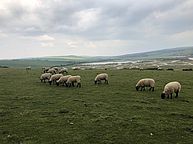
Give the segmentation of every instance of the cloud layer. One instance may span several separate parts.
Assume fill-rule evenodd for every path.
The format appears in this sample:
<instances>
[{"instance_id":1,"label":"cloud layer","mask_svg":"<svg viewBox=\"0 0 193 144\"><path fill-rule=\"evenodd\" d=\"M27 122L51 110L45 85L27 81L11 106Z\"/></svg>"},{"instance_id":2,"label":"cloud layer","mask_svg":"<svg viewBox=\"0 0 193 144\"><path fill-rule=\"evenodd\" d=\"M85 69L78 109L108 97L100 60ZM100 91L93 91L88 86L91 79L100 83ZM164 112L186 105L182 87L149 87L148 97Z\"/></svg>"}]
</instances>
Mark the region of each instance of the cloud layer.
<instances>
[{"instance_id":1,"label":"cloud layer","mask_svg":"<svg viewBox=\"0 0 193 144\"><path fill-rule=\"evenodd\" d=\"M0 55L0 58L10 58L35 56L56 55L66 55L70 54L81 55L116 55L144 51L155 50L163 48L193 45L192 38L193 40L193 2L190 0L142 0L138 1L134 0L107 0L109 1L99 0L95 1L89 0L82 0L78 1L74 0L32 0L28 1L24 0L1 0L0 5L0 50L5 52Z\"/></svg>"}]
</instances>

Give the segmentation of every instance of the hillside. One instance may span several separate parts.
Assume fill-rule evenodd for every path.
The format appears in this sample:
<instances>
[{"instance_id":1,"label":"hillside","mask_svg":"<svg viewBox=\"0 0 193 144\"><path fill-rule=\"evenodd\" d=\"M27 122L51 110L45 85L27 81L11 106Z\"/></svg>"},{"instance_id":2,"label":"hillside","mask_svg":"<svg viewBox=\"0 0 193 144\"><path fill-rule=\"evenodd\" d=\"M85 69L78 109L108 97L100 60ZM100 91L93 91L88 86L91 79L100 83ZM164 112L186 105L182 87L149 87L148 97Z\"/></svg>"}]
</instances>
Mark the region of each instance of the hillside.
<instances>
[{"instance_id":1,"label":"hillside","mask_svg":"<svg viewBox=\"0 0 193 144\"><path fill-rule=\"evenodd\" d=\"M159 58L166 59L177 59L181 58L185 59L191 57L193 57L193 46L191 47L184 47L176 48L166 49L155 51L139 53L122 55L118 56L93 56L95 57L87 56L76 56L72 55L66 56L52 56L37 58L20 59L8 60L0 60L0 66L19 67L24 67L29 65L33 67L49 66L58 65L66 66L79 64L82 63L100 62L111 61L118 61L137 60L144 60L161 59Z\"/></svg>"},{"instance_id":2,"label":"hillside","mask_svg":"<svg viewBox=\"0 0 193 144\"><path fill-rule=\"evenodd\" d=\"M129 54L119 56L115 57L120 60L134 60L132 59L136 60L147 59L152 59L167 58L165 59L184 57L184 58L189 57L193 57L193 47L181 47L179 48L164 49L162 50L154 51L141 53Z\"/></svg>"}]
</instances>

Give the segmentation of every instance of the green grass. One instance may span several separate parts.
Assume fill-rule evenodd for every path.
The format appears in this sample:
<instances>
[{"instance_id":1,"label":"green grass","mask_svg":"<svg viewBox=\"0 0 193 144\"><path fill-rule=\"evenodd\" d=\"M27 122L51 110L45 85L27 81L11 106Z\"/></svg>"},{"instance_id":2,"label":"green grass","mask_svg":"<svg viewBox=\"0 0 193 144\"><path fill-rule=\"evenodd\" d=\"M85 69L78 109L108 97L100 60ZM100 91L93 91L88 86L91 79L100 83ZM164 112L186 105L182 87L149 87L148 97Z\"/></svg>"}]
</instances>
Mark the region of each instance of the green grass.
<instances>
[{"instance_id":1,"label":"green grass","mask_svg":"<svg viewBox=\"0 0 193 144\"><path fill-rule=\"evenodd\" d=\"M193 139L193 96L192 92L193 78L193 72L188 72L176 71L172 72L168 71L143 71L121 70L109 70L105 71L109 74L109 85L94 85L93 80L97 73L104 71L100 70L69 71L71 75L79 74L82 79L82 88L69 88L41 83L38 78L40 75L40 70L33 70L28 73L24 70L18 69L0 69L0 143L5 144L9 143L38 144L46 143L47 144L59 143L70 144L119 144L136 143L165 144L174 143L185 144L192 143ZM182 90L178 99L160 99L160 95L166 82L177 80L182 84ZM155 92L136 92L135 85L138 80L146 77L150 77L155 79L156 83Z\"/></svg>"}]
</instances>

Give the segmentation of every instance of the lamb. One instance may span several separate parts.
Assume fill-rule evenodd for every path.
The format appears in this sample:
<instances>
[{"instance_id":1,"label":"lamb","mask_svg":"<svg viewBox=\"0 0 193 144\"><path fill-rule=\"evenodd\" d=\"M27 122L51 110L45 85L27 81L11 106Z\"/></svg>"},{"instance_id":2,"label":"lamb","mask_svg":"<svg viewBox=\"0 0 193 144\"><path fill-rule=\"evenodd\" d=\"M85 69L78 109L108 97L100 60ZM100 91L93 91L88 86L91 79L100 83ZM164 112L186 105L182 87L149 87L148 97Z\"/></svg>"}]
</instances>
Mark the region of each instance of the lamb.
<instances>
[{"instance_id":1,"label":"lamb","mask_svg":"<svg viewBox=\"0 0 193 144\"><path fill-rule=\"evenodd\" d=\"M101 83L102 80L104 80L107 85L108 83L108 74L106 73L100 73L102 74L98 74L95 78L95 82L94 80L95 84L100 83Z\"/></svg>"},{"instance_id":2,"label":"lamb","mask_svg":"<svg viewBox=\"0 0 193 144\"><path fill-rule=\"evenodd\" d=\"M165 85L164 90L161 95L162 100L163 99L167 96L168 99L170 94L170 98L172 99L172 94L175 93L176 93L175 99L176 98L178 97L178 93L180 92L181 88L181 84L179 82L175 81L173 82L169 82L169 83Z\"/></svg>"},{"instance_id":3,"label":"lamb","mask_svg":"<svg viewBox=\"0 0 193 144\"><path fill-rule=\"evenodd\" d=\"M155 82L154 79L148 78L143 79L139 80L137 84L136 85L136 90L138 91L140 87L141 89L141 91L146 89L144 88L146 87L150 87L149 92L150 90L154 91Z\"/></svg>"},{"instance_id":4,"label":"lamb","mask_svg":"<svg viewBox=\"0 0 193 144\"><path fill-rule=\"evenodd\" d=\"M64 74L65 73L63 72L68 73L68 69L64 67L60 69L59 72L60 73Z\"/></svg>"},{"instance_id":5,"label":"lamb","mask_svg":"<svg viewBox=\"0 0 193 144\"><path fill-rule=\"evenodd\" d=\"M55 74L51 76L49 80L50 86L53 81L53 83L60 79L60 77L64 76L61 74Z\"/></svg>"},{"instance_id":6,"label":"lamb","mask_svg":"<svg viewBox=\"0 0 193 144\"><path fill-rule=\"evenodd\" d=\"M52 68L48 70L47 73L56 74L56 70Z\"/></svg>"},{"instance_id":7,"label":"lamb","mask_svg":"<svg viewBox=\"0 0 193 144\"><path fill-rule=\"evenodd\" d=\"M41 82L44 81L45 83L45 81L50 79L51 75L51 73L45 73L41 75L40 78Z\"/></svg>"},{"instance_id":8,"label":"lamb","mask_svg":"<svg viewBox=\"0 0 193 144\"><path fill-rule=\"evenodd\" d=\"M66 83L68 87L69 87L73 86L74 88L74 84L77 83L77 87L81 87L81 77L77 75L78 76L70 76L67 81Z\"/></svg>"},{"instance_id":9,"label":"lamb","mask_svg":"<svg viewBox=\"0 0 193 144\"><path fill-rule=\"evenodd\" d=\"M65 84L67 87L66 81L67 83L68 78L72 75L67 75L65 76L60 77L60 79L56 81L56 84L58 87L61 82L63 86Z\"/></svg>"}]
</instances>

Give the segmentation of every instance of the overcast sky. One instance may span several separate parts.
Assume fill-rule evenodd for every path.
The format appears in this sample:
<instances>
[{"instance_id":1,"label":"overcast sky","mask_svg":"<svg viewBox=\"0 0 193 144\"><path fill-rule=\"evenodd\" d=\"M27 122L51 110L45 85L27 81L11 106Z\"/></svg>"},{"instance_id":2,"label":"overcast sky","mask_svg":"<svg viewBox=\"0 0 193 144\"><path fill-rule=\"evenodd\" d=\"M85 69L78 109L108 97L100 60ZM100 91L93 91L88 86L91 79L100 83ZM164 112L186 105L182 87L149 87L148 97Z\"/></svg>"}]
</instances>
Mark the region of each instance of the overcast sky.
<instances>
[{"instance_id":1,"label":"overcast sky","mask_svg":"<svg viewBox=\"0 0 193 144\"><path fill-rule=\"evenodd\" d=\"M147 51L193 45L193 0L0 0L0 59L47 56L80 55L117 55Z\"/></svg>"}]
</instances>

